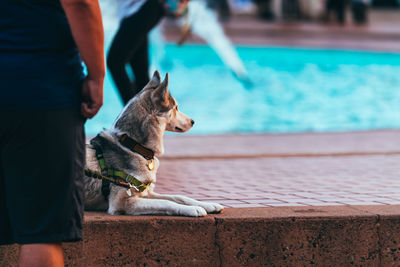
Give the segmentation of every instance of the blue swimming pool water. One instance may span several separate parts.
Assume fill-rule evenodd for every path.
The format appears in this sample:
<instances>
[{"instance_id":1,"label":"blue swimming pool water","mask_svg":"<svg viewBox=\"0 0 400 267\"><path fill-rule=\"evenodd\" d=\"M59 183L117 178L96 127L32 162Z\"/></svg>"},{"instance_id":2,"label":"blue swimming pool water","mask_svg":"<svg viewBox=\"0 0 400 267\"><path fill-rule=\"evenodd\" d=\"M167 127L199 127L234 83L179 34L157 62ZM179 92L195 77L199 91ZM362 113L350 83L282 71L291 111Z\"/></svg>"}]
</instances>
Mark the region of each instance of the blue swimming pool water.
<instances>
[{"instance_id":1,"label":"blue swimming pool water","mask_svg":"<svg viewBox=\"0 0 400 267\"><path fill-rule=\"evenodd\" d=\"M236 47L248 71L254 86L247 88L243 86L222 63L216 54L211 48L201 45L186 45L182 47L166 45L166 53L169 57L161 62L153 61L153 69L160 69L162 76L168 71L170 75L170 89L173 95L178 101L181 110L193 118L197 122L189 134L254 133L280 133L314 131L345 131L400 128L400 54L330 50L259 47ZM106 80L104 105L97 117L86 124L87 135L96 135L103 127L109 129L122 108L108 74Z\"/></svg>"}]
</instances>

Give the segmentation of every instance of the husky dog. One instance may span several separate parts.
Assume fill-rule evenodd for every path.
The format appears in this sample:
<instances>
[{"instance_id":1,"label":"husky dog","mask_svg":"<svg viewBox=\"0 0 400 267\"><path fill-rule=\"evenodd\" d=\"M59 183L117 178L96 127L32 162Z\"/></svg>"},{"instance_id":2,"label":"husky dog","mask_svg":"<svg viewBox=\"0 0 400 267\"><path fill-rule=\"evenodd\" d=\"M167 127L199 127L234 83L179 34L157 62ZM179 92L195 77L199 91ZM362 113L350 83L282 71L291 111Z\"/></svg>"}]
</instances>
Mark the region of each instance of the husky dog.
<instances>
[{"instance_id":1,"label":"husky dog","mask_svg":"<svg viewBox=\"0 0 400 267\"><path fill-rule=\"evenodd\" d=\"M150 215L165 215L204 216L208 213L217 213L222 211L223 206L213 203L201 202L181 195L162 195L154 192L157 170L159 166L159 161L156 156L162 155L164 151L163 142L164 131L181 132L186 132L193 126L194 121L178 110L177 102L170 94L168 88L168 73L162 83L159 72L156 71L148 84L142 89L140 93L128 102L110 130L104 130L91 141L86 150L85 205L85 210L107 210L109 214ZM106 179L110 178L120 184L108 183Z\"/></svg>"}]
</instances>

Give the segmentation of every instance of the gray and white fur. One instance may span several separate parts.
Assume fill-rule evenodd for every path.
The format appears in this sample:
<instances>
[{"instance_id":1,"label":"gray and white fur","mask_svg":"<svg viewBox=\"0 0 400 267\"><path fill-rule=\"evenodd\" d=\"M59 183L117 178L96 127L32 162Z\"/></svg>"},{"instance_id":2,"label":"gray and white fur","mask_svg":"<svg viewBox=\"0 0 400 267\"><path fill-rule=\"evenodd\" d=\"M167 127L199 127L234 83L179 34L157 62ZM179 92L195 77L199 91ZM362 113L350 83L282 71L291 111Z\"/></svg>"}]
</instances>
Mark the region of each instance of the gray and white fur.
<instances>
[{"instance_id":1,"label":"gray and white fur","mask_svg":"<svg viewBox=\"0 0 400 267\"><path fill-rule=\"evenodd\" d=\"M148 215L163 215L204 216L208 213L220 213L224 206L214 203L201 202L181 195L163 195L155 193L156 173L159 166L158 156L162 155L164 151L163 138L165 131L180 132L186 132L193 126L194 121L178 110L177 102L170 94L168 88L169 79L167 74L163 82L157 70L151 80L124 108L111 129L102 131L99 135L91 140L91 145L87 145L86 152L86 168L96 171L101 172L93 145L101 148L107 167L123 171L134 176L142 182L149 182L153 183L144 192L138 192L131 188L131 197L127 193L127 189L113 184L110 185L110 194L107 201L101 191L102 184L101 180L85 176L85 210L107 210L109 214ZM155 155L155 166L152 171L147 166L148 161L141 155L121 145L117 138L124 133L145 147L154 151Z\"/></svg>"}]
</instances>

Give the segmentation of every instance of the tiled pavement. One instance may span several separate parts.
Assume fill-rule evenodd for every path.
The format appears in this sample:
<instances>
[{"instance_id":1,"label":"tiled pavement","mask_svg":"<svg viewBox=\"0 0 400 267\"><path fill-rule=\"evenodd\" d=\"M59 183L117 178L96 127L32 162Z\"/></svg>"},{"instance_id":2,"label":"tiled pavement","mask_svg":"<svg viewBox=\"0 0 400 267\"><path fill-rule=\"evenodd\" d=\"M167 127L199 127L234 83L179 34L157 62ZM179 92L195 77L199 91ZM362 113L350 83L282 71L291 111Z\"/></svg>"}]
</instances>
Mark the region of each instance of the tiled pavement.
<instances>
[{"instance_id":1,"label":"tiled pavement","mask_svg":"<svg viewBox=\"0 0 400 267\"><path fill-rule=\"evenodd\" d=\"M400 204L400 131L374 131L372 132L268 135L188 136L167 136L165 141L166 153L162 158L157 181L156 192L170 194L181 194L200 200L218 202L227 207L307 206L346 205L375 205Z\"/></svg>"}]
</instances>

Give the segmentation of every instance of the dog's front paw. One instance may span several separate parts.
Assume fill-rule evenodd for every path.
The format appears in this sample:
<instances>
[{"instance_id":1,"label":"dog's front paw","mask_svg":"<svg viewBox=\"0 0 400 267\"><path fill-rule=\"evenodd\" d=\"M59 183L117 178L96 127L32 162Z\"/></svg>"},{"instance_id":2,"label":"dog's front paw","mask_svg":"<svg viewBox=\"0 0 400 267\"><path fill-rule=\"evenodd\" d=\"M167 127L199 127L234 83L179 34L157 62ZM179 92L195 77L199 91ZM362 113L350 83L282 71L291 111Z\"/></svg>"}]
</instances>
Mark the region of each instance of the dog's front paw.
<instances>
[{"instance_id":1,"label":"dog's front paw","mask_svg":"<svg viewBox=\"0 0 400 267\"><path fill-rule=\"evenodd\" d=\"M201 207L197 206L184 206L186 207L182 207L181 211L180 209L180 214L185 216L196 217L202 217L207 215L207 213L205 209Z\"/></svg>"},{"instance_id":2,"label":"dog's front paw","mask_svg":"<svg viewBox=\"0 0 400 267\"><path fill-rule=\"evenodd\" d=\"M219 213L225 208L221 205L216 203L203 202L202 205L203 203L202 207L208 212L206 213Z\"/></svg>"}]
</instances>

